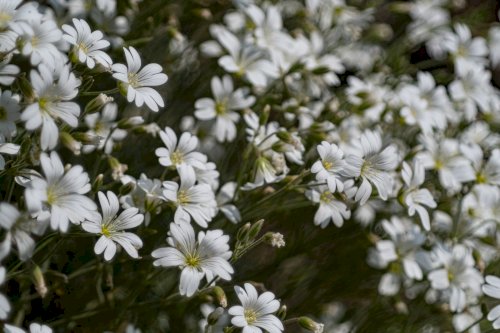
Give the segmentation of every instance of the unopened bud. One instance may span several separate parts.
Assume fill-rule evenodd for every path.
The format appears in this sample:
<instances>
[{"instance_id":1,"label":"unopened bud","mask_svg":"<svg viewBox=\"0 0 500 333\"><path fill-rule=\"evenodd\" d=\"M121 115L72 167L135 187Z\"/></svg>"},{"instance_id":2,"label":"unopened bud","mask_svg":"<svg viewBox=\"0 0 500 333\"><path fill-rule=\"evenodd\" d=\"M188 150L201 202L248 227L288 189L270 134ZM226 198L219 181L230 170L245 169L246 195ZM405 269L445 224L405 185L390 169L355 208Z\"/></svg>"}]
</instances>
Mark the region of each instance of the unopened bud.
<instances>
[{"instance_id":1,"label":"unopened bud","mask_svg":"<svg viewBox=\"0 0 500 333\"><path fill-rule=\"evenodd\" d=\"M218 307L212 312L208 315L207 320L209 326L212 326L216 324L219 319L223 314L224 313L224 309L222 307Z\"/></svg>"},{"instance_id":2,"label":"unopened bud","mask_svg":"<svg viewBox=\"0 0 500 333\"><path fill-rule=\"evenodd\" d=\"M83 132L74 132L73 134L72 132L72 137L77 140L84 144L97 146L104 139L100 136L95 135Z\"/></svg>"},{"instance_id":3,"label":"unopened bud","mask_svg":"<svg viewBox=\"0 0 500 333\"><path fill-rule=\"evenodd\" d=\"M90 114L98 112L107 104L114 101L114 98L105 94L101 93L87 104L84 111L84 114Z\"/></svg>"},{"instance_id":4,"label":"unopened bud","mask_svg":"<svg viewBox=\"0 0 500 333\"><path fill-rule=\"evenodd\" d=\"M328 73L332 71L327 67L325 66L319 66L321 67L316 67L316 68L312 70L312 74L317 75L323 75Z\"/></svg>"},{"instance_id":5,"label":"unopened bud","mask_svg":"<svg viewBox=\"0 0 500 333\"><path fill-rule=\"evenodd\" d=\"M287 312L287 307L286 305L282 305L279 309L277 313L276 312L277 317L281 320L284 320L286 318Z\"/></svg>"},{"instance_id":6,"label":"unopened bud","mask_svg":"<svg viewBox=\"0 0 500 333\"><path fill-rule=\"evenodd\" d=\"M262 112L259 118L259 123L261 126L266 124L268 120L271 109L272 108L268 105L266 105L262 111Z\"/></svg>"},{"instance_id":7,"label":"unopened bud","mask_svg":"<svg viewBox=\"0 0 500 333\"><path fill-rule=\"evenodd\" d=\"M287 143L290 143L292 136L286 131L278 131L276 135L277 135L278 138Z\"/></svg>"},{"instance_id":8,"label":"unopened bud","mask_svg":"<svg viewBox=\"0 0 500 333\"><path fill-rule=\"evenodd\" d=\"M48 291L43 274L39 266L35 264L35 266L32 273L35 288L40 297L44 298L46 295Z\"/></svg>"},{"instance_id":9,"label":"unopened bud","mask_svg":"<svg viewBox=\"0 0 500 333\"><path fill-rule=\"evenodd\" d=\"M73 138L69 133L65 132L60 132L59 136L62 143L65 147L72 151L74 155L80 155L81 151L82 144Z\"/></svg>"},{"instance_id":10,"label":"unopened bud","mask_svg":"<svg viewBox=\"0 0 500 333\"><path fill-rule=\"evenodd\" d=\"M284 236L280 233L269 232L265 234L265 241L270 245L277 248L284 247L286 244L284 240Z\"/></svg>"},{"instance_id":11,"label":"unopened bud","mask_svg":"<svg viewBox=\"0 0 500 333\"><path fill-rule=\"evenodd\" d=\"M135 190L136 186L137 185L133 182L128 182L130 183L125 184L120 187L119 192L121 196L124 196L130 193Z\"/></svg>"},{"instance_id":12,"label":"unopened bud","mask_svg":"<svg viewBox=\"0 0 500 333\"><path fill-rule=\"evenodd\" d=\"M213 289L213 294L216 299L218 303L221 307L226 308L227 306L227 299L226 295L224 291L221 287L217 286L216 285Z\"/></svg>"},{"instance_id":13,"label":"unopened bud","mask_svg":"<svg viewBox=\"0 0 500 333\"><path fill-rule=\"evenodd\" d=\"M112 156L109 156L108 159L109 166L112 168L112 177L115 181L121 178L127 170L128 166L125 164L120 163L119 160Z\"/></svg>"},{"instance_id":14,"label":"unopened bud","mask_svg":"<svg viewBox=\"0 0 500 333\"><path fill-rule=\"evenodd\" d=\"M145 122L144 121L143 117L139 116L135 116L133 117L132 117L120 120L117 125L119 129L129 129L143 124Z\"/></svg>"},{"instance_id":15,"label":"unopened bud","mask_svg":"<svg viewBox=\"0 0 500 333\"><path fill-rule=\"evenodd\" d=\"M24 73L20 75L19 75L16 81L17 84L19 89L26 100L30 103L35 99L35 94L32 86L29 80L27 79L25 74Z\"/></svg>"},{"instance_id":16,"label":"unopened bud","mask_svg":"<svg viewBox=\"0 0 500 333\"><path fill-rule=\"evenodd\" d=\"M230 327L225 327L223 330L224 333L231 333L235 332L236 328L232 326Z\"/></svg>"},{"instance_id":17,"label":"unopened bud","mask_svg":"<svg viewBox=\"0 0 500 333\"><path fill-rule=\"evenodd\" d=\"M324 325L320 323L318 323L307 317L303 316L298 319L298 322L301 327L311 332L316 333L322 333L324 330Z\"/></svg>"},{"instance_id":18,"label":"unopened bud","mask_svg":"<svg viewBox=\"0 0 500 333\"><path fill-rule=\"evenodd\" d=\"M261 219L253 224L250 229L248 233L248 238L249 240L253 240L259 233L261 230L264 223L264 219Z\"/></svg>"},{"instance_id":19,"label":"unopened bud","mask_svg":"<svg viewBox=\"0 0 500 333\"><path fill-rule=\"evenodd\" d=\"M97 192L101 187L103 184L103 178L104 178L103 174L99 174L95 179L92 185L92 190L93 192Z\"/></svg>"},{"instance_id":20,"label":"unopened bud","mask_svg":"<svg viewBox=\"0 0 500 333\"><path fill-rule=\"evenodd\" d=\"M247 235L251 227L251 224L249 223L247 223L244 225L238 230L237 235L237 240L242 241L246 239L247 237Z\"/></svg>"}]
</instances>

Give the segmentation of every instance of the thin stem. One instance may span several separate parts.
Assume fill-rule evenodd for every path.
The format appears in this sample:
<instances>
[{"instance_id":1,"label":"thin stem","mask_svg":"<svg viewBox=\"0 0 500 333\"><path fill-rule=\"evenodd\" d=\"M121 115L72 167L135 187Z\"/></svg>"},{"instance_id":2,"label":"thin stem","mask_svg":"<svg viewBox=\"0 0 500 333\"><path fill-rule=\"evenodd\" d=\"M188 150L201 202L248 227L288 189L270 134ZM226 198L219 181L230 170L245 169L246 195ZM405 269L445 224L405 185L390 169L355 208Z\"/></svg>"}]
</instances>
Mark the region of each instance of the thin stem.
<instances>
[{"instance_id":1,"label":"thin stem","mask_svg":"<svg viewBox=\"0 0 500 333\"><path fill-rule=\"evenodd\" d=\"M83 96L96 96L102 94L112 94L120 92L118 88L114 88L109 90L103 91L99 91L81 92L80 95Z\"/></svg>"}]
</instances>

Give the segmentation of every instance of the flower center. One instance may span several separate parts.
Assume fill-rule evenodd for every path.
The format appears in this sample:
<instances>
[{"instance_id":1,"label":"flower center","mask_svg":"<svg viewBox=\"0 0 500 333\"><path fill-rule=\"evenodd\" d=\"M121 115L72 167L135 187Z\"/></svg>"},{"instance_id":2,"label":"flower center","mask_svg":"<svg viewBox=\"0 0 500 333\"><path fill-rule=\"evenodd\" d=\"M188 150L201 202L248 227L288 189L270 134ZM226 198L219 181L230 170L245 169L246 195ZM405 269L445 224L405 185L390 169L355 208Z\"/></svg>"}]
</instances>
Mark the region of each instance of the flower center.
<instances>
[{"instance_id":1,"label":"flower center","mask_svg":"<svg viewBox=\"0 0 500 333\"><path fill-rule=\"evenodd\" d=\"M245 319L249 325L250 325L256 321L257 319L257 314L255 310L251 309L245 309L244 311L244 315Z\"/></svg>"},{"instance_id":2,"label":"flower center","mask_svg":"<svg viewBox=\"0 0 500 333\"><path fill-rule=\"evenodd\" d=\"M215 110L217 115L224 115L227 111L227 106L225 102L217 102L215 106Z\"/></svg>"},{"instance_id":3,"label":"flower center","mask_svg":"<svg viewBox=\"0 0 500 333\"><path fill-rule=\"evenodd\" d=\"M193 267L196 268L198 267L200 263L200 259L198 256L194 255L188 255L185 260L187 266Z\"/></svg>"},{"instance_id":4,"label":"flower center","mask_svg":"<svg viewBox=\"0 0 500 333\"><path fill-rule=\"evenodd\" d=\"M52 187L48 187L47 190L47 202L49 205L53 205L57 200L58 197L56 192L54 188Z\"/></svg>"},{"instance_id":5,"label":"flower center","mask_svg":"<svg viewBox=\"0 0 500 333\"><path fill-rule=\"evenodd\" d=\"M333 195L330 191L324 191L326 192L321 193L320 197L320 201L327 203L331 202L334 198Z\"/></svg>"},{"instance_id":6,"label":"flower center","mask_svg":"<svg viewBox=\"0 0 500 333\"><path fill-rule=\"evenodd\" d=\"M371 169L372 165L371 161L365 160L362 165L360 174L363 175Z\"/></svg>"},{"instance_id":7,"label":"flower center","mask_svg":"<svg viewBox=\"0 0 500 333\"><path fill-rule=\"evenodd\" d=\"M101 228L101 233L108 238L110 237L111 233L109 229L106 225L103 225Z\"/></svg>"},{"instance_id":8,"label":"flower center","mask_svg":"<svg viewBox=\"0 0 500 333\"><path fill-rule=\"evenodd\" d=\"M77 47L81 50L86 54L88 54L89 49L88 48L86 44L82 42L80 42Z\"/></svg>"},{"instance_id":9,"label":"flower center","mask_svg":"<svg viewBox=\"0 0 500 333\"><path fill-rule=\"evenodd\" d=\"M31 43L34 49L35 48L38 46L38 45L40 41L38 37L37 36L33 36L31 39Z\"/></svg>"},{"instance_id":10,"label":"flower center","mask_svg":"<svg viewBox=\"0 0 500 333\"><path fill-rule=\"evenodd\" d=\"M172 162L174 165L178 165L182 163L183 161L183 157L182 153L178 151L174 151L171 155L170 158Z\"/></svg>"},{"instance_id":11,"label":"flower center","mask_svg":"<svg viewBox=\"0 0 500 333\"><path fill-rule=\"evenodd\" d=\"M481 172L478 172L476 176L476 179L477 183L482 184L486 183L487 179L485 175ZM1 116L1 111L0 114L0 119L2 119Z\"/></svg>"},{"instance_id":12,"label":"flower center","mask_svg":"<svg viewBox=\"0 0 500 333\"><path fill-rule=\"evenodd\" d=\"M188 203L189 203L189 198L188 193L184 190L180 190L177 196L178 202L180 205L184 205Z\"/></svg>"},{"instance_id":13,"label":"flower center","mask_svg":"<svg viewBox=\"0 0 500 333\"><path fill-rule=\"evenodd\" d=\"M128 82L131 87L136 88L140 86L139 84L138 75L135 73L128 73Z\"/></svg>"},{"instance_id":14,"label":"flower center","mask_svg":"<svg viewBox=\"0 0 500 333\"><path fill-rule=\"evenodd\" d=\"M333 166L333 163L331 162L326 161L322 161L322 163L324 167L326 170L330 170Z\"/></svg>"}]
</instances>

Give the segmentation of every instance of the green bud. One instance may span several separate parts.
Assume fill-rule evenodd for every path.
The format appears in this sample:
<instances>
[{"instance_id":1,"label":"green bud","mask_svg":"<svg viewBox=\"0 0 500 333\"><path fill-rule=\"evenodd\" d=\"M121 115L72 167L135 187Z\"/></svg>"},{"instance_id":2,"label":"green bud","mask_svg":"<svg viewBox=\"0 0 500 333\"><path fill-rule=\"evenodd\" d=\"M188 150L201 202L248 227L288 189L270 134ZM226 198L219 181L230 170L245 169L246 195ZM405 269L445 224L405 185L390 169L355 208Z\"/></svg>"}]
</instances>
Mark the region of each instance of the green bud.
<instances>
[{"instance_id":1,"label":"green bud","mask_svg":"<svg viewBox=\"0 0 500 333\"><path fill-rule=\"evenodd\" d=\"M94 145L98 145L101 139L99 136L93 135L87 133L81 132L74 132L73 134L72 132L72 137L77 140L84 144Z\"/></svg>"},{"instance_id":2,"label":"green bud","mask_svg":"<svg viewBox=\"0 0 500 333\"><path fill-rule=\"evenodd\" d=\"M96 97L86 104L84 111L84 114L90 114L98 112L107 104L114 101L114 98L106 95L106 94L101 93Z\"/></svg>"},{"instance_id":3,"label":"green bud","mask_svg":"<svg viewBox=\"0 0 500 333\"><path fill-rule=\"evenodd\" d=\"M290 143L292 136L286 131L280 131L276 134L279 139L287 143Z\"/></svg>"},{"instance_id":4,"label":"green bud","mask_svg":"<svg viewBox=\"0 0 500 333\"><path fill-rule=\"evenodd\" d=\"M219 319L223 314L224 313L224 309L221 307L217 307L213 312L208 315L207 320L209 326L212 326L216 324Z\"/></svg>"},{"instance_id":5,"label":"green bud","mask_svg":"<svg viewBox=\"0 0 500 333\"><path fill-rule=\"evenodd\" d=\"M286 318L287 312L287 307L286 305L282 305L276 314L276 315L280 320L284 320Z\"/></svg>"},{"instance_id":6,"label":"green bud","mask_svg":"<svg viewBox=\"0 0 500 333\"><path fill-rule=\"evenodd\" d=\"M318 333L322 333L324 329L324 325L320 323L318 323L307 317L303 316L298 319L298 322L301 327L311 332Z\"/></svg>"},{"instance_id":7,"label":"green bud","mask_svg":"<svg viewBox=\"0 0 500 333\"><path fill-rule=\"evenodd\" d=\"M34 102L35 98L35 94L33 90L32 86L30 82L26 77L25 73L23 73L17 77L16 83L23 96L24 96L28 103Z\"/></svg>"},{"instance_id":8,"label":"green bud","mask_svg":"<svg viewBox=\"0 0 500 333\"><path fill-rule=\"evenodd\" d=\"M139 116L136 116L132 117L120 120L117 125L119 129L129 129L138 126L142 125L144 122L144 121L143 117Z\"/></svg>"},{"instance_id":9,"label":"green bud","mask_svg":"<svg viewBox=\"0 0 500 333\"><path fill-rule=\"evenodd\" d=\"M268 120L271 109L272 108L268 105L266 105L263 109L261 114L259 118L259 123L261 126L266 124Z\"/></svg>"},{"instance_id":10,"label":"green bud","mask_svg":"<svg viewBox=\"0 0 500 333\"><path fill-rule=\"evenodd\" d=\"M95 179L92 185L92 190L93 192L97 192L101 187L103 184L103 178L104 178L103 174L99 174Z\"/></svg>"},{"instance_id":11,"label":"green bud","mask_svg":"<svg viewBox=\"0 0 500 333\"><path fill-rule=\"evenodd\" d=\"M253 240L259 233L261 230L264 223L264 219L261 219L253 224L250 229L248 233L248 238L249 240Z\"/></svg>"},{"instance_id":12,"label":"green bud","mask_svg":"<svg viewBox=\"0 0 500 333\"><path fill-rule=\"evenodd\" d=\"M35 264L35 266L32 272L32 275L35 288L40 297L44 298L46 295L48 291L45 281L44 276L39 266Z\"/></svg>"},{"instance_id":13,"label":"green bud","mask_svg":"<svg viewBox=\"0 0 500 333\"><path fill-rule=\"evenodd\" d=\"M122 185L119 190L119 194L122 196L126 195L130 193L135 190L136 186L134 182L129 182L129 183Z\"/></svg>"},{"instance_id":14,"label":"green bud","mask_svg":"<svg viewBox=\"0 0 500 333\"><path fill-rule=\"evenodd\" d=\"M250 223L247 223L244 225L238 230L237 235L237 240L239 241L243 241L247 239L248 232L249 232L251 225Z\"/></svg>"},{"instance_id":15,"label":"green bud","mask_svg":"<svg viewBox=\"0 0 500 333\"><path fill-rule=\"evenodd\" d=\"M69 133L65 132L60 132L59 136L62 143L65 147L72 151L74 155L80 155L82 146L81 143L74 139Z\"/></svg>"},{"instance_id":16,"label":"green bud","mask_svg":"<svg viewBox=\"0 0 500 333\"><path fill-rule=\"evenodd\" d=\"M226 308L227 306L227 299L226 295L224 291L221 287L217 286L216 285L213 289L213 294L216 299L218 303L221 307Z\"/></svg>"},{"instance_id":17,"label":"green bud","mask_svg":"<svg viewBox=\"0 0 500 333\"><path fill-rule=\"evenodd\" d=\"M323 75L329 73L331 71L328 67L322 66L321 66L312 70L312 74L317 75Z\"/></svg>"}]
</instances>

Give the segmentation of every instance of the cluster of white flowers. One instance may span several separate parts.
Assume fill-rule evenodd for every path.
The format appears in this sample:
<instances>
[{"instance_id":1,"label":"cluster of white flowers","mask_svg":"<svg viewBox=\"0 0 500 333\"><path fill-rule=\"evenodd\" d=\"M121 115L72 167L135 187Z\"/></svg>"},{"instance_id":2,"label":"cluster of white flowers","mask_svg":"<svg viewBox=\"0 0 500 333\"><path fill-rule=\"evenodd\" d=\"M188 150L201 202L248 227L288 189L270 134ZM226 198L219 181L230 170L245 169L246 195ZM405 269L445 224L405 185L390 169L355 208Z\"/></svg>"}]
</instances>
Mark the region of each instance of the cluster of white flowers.
<instances>
[{"instance_id":1,"label":"cluster of white flowers","mask_svg":"<svg viewBox=\"0 0 500 333\"><path fill-rule=\"evenodd\" d=\"M0 318L20 325L5 324L4 332L23 332L30 319L51 317L26 315L29 300L49 294L63 294L58 283L45 284L47 274L67 281L98 271L97 298L82 305L73 314L46 322L56 331L63 331L82 319L114 310L118 317L105 325L106 329L118 329L129 311L150 305L154 301L137 301L144 294L167 308L174 302L204 302L201 332L281 333L294 325L315 333L323 332L325 326L305 316L287 316L285 290L266 291L263 283L247 281L244 255L267 242L269 252L289 247L286 228L302 230L299 222L337 230L353 223L373 242L367 253L367 264L379 270L377 292L408 307L417 299L444 312L457 332L481 332L481 321L486 317L496 330L500 328L500 304L483 314L480 306L489 302L487 295L500 300L500 282L493 267L499 260L500 177L500 91L494 83L494 71L500 64L500 26L492 25L485 36L476 36L448 10L461 1L441 0L414 0L389 6L399 15L406 15L406 22L396 37L390 24L378 22L376 8L356 7L346 0L302 1L235 0L222 16L212 16L207 8L191 10L210 20L202 41L174 29L177 19L169 18L168 47L158 48L157 63L145 63L140 45L153 39L126 40L136 16L144 9L140 1L92 0L53 0L41 2L0 0L0 225L3 237L0 243L0 283L10 285L0 297ZM179 71L197 68L205 80L189 96L189 110L182 109L179 123L170 119L170 101L164 84L181 87ZM137 292L115 287L116 292L104 292L103 283L113 290L113 279L129 263L128 275L137 273ZM309 219L288 225L258 221L302 208ZM71 243L75 259L62 264L57 247ZM382 46L388 41L402 45L396 66L391 51ZM152 331L176 326L160 315ZM430 67L402 58L420 52ZM49 326L31 323L30 333L51 333ZM226 293L242 303L228 308ZM137 332L135 318L127 322L127 332ZM117 311L114 302L121 302L125 309ZM34 289L26 282L30 273ZM184 59L169 62L170 56Z\"/></svg>"}]
</instances>

